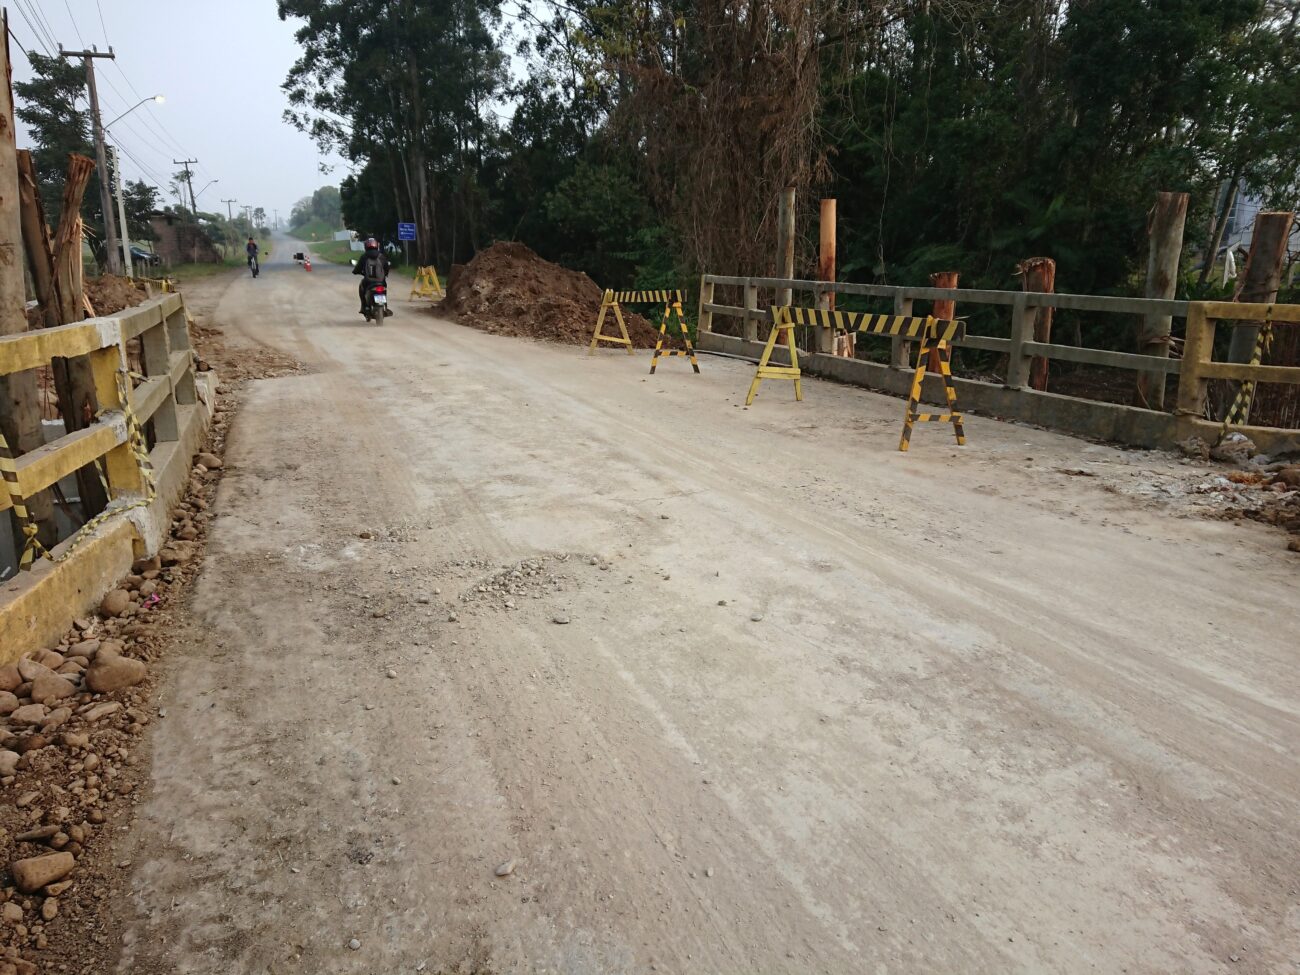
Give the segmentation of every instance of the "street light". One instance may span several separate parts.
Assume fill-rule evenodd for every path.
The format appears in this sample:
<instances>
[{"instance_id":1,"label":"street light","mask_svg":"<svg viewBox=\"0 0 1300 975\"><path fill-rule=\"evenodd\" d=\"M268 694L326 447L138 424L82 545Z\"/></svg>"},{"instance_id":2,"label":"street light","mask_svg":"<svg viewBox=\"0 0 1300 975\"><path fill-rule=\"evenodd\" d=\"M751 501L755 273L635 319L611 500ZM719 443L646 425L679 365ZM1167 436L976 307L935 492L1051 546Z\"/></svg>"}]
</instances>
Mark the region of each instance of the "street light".
<instances>
[{"instance_id":1,"label":"street light","mask_svg":"<svg viewBox=\"0 0 1300 975\"><path fill-rule=\"evenodd\" d=\"M196 193L194 195L196 200L198 195L200 195L208 188L219 181L219 179L213 179Z\"/></svg>"},{"instance_id":2,"label":"street light","mask_svg":"<svg viewBox=\"0 0 1300 975\"><path fill-rule=\"evenodd\" d=\"M110 122L106 124L103 128L107 129L120 120L146 103L152 102L161 104L165 101L164 96L159 94L143 99L139 102Z\"/></svg>"}]
</instances>

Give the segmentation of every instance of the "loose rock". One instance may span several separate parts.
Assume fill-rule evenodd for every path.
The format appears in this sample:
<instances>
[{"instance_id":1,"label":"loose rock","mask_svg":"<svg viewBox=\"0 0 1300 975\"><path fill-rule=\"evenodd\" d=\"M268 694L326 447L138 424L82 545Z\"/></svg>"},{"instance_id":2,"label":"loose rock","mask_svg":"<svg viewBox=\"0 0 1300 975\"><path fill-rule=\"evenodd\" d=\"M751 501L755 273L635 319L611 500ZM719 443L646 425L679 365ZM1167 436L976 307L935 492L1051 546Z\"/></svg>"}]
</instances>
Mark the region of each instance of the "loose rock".
<instances>
[{"instance_id":1,"label":"loose rock","mask_svg":"<svg viewBox=\"0 0 1300 975\"><path fill-rule=\"evenodd\" d=\"M61 880L75 868L75 860L70 852L58 852L40 856L22 859L12 863L10 868L18 889L24 893L31 894L47 885Z\"/></svg>"},{"instance_id":2,"label":"loose rock","mask_svg":"<svg viewBox=\"0 0 1300 975\"><path fill-rule=\"evenodd\" d=\"M15 775L17 763L20 756L17 752L9 750L0 750L0 778Z\"/></svg>"},{"instance_id":3,"label":"loose rock","mask_svg":"<svg viewBox=\"0 0 1300 975\"><path fill-rule=\"evenodd\" d=\"M103 598L100 605L100 613L106 617L120 617L131 604L129 591L122 589L115 589L106 594Z\"/></svg>"},{"instance_id":4,"label":"loose rock","mask_svg":"<svg viewBox=\"0 0 1300 975\"><path fill-rule=\"evenodd\" d=\"M85 673L86 685L91 691L98 693L108 693L138 684L146 677L147 669L144 663L132 658L113 655L106 657L102 647L99 655Z\"/></svg>"},{"instance_id":5,"label":"loose rock","mask_svg":"<svg viewBox=\"0 0 1300 975\"><path fill-rule=\"evenodd\" d=\"M211 453L206 452L198 455L197 462L210 470L219 469L223 467L223 460L219 457Z\"/></svg>"},{"instance_id":6,"label":"loose rock","mask_svg":"<svg viewBox=\"0 0 1300 975\"><path fill-rule=\"evenodd\" d=\"M9 715L10 723L24 725L39 725L44 721L48 712L44 704L35 703L17 708Z\"/></svg>"},{"instance_id":7,"label":"loose rock","mask_svg":"<svg viewBox=\"0 0 1300 975\"><path fill-rule=\"evenodd\" d=\"M505 877L510 875L514 872L516 865L516 861L512 858L499 865L495 871L495 876L500 877Z\"/></svg>"},{"instance_id":8,"label":"loose rock","mask_svg":"<svg viewBox=\"0 0 1300 975\"><path fill-rule=\"evenodd\" d=\"M33 701L42 704L48 704L72 696L76 690L75 685L65 677L52 672L48 672L34 677L31 695Z\"/></svg>"},{"instance_id":9,"label":"loose rock","mask_svg":"<svg viewBox=\"0 0 1300 975\"><path fill-rule=\"evenodd\" d=\"M0 691L0 715L6 715L11 713L19 707L19 700L11 691Z\"/></svg>"}]
</instances>

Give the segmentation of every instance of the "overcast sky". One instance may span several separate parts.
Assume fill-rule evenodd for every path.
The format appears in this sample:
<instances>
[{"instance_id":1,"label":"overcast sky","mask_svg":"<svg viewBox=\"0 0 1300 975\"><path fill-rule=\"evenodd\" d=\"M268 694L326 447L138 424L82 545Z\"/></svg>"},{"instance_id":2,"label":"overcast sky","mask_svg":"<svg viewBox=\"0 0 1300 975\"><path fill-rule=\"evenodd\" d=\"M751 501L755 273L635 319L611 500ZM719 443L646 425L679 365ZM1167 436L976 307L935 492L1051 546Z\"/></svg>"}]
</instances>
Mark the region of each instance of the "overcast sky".
<instances>
[{"instance_id":1,"label":"overcast sky","mask_svg":"<svg viewBox=\"0 0 1300 975\"><path fill-rule=\"evenodd\" d=\"M274 0L6 0L11 29L24 50L61 44L67 49L113 46L117 62L96 61L101 110L106 124L143 98L161 93L164 104L146 104L112 127L113 140L121 148L124 178L143 178L167 193L175 159L196 158L194 191L216 178L218 182L199 193L200 210L226 210L223 198L265 208L269 216L276 207L285 220L294 202L326 183L336 183L348 172L343 159L323 157L309 138L281 120L287 102L280 86L297 55L293 22L279 21ZM30 79L30 67L21 53L11 50L15 80ZM30 141L19 123L18 143L21 148ZM321 162L334 168L328 175L319 171Z\"/></svg>"}]
</instances>

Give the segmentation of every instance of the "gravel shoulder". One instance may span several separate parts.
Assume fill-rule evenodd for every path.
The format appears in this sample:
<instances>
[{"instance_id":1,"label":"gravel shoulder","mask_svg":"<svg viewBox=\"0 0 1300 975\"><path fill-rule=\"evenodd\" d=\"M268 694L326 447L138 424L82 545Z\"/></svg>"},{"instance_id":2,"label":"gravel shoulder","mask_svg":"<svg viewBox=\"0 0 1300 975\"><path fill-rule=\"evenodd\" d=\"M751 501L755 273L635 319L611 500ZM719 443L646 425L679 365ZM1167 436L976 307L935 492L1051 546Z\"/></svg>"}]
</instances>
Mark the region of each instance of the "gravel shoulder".
<instances>
[{"instance_id":1,"label":"gravel shoulder","mask_svg":"<svg viewBox=\"0 0 1300 975\"><path fill-rule=\"evenodd\" d=\"M972 417L961 451L935 427L920 428L907 455L895 452L902 401L810 380L801 405L775 382L745 411L746 365L704 357L700 377L674 359L647 377L648 358L521 341L459 327L403 301L382 329L362 323L347 268L297 269L279 240L262 276L201 283L192 296L235 353L305 366L250 383L231 430L205 558L157 692L169 716L149 727L152 779L116 855L126 863L117 919L120 973L335 972L1279 972L1300 957L1300 805L1297 562L1267 525L1213 520L1158 485L1218 476L1205 466Z\"/></svg>"}]
</instances>

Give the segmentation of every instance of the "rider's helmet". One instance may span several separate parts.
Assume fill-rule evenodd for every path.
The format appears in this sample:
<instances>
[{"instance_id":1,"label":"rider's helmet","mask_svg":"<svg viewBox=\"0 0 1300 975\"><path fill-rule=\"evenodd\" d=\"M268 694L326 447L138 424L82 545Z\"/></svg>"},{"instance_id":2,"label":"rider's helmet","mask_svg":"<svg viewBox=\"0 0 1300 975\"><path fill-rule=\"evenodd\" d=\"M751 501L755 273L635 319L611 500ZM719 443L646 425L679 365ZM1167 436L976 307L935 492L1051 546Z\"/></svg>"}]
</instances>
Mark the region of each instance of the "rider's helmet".
<instances>
[{"instance_id":1,"label":"rider's helmet","mask_svg":"<svg viewBox=\"0 0 1300 975\"><path fill-rule=\"evenodd\" d=\"M366 239L364 246L366 250L378 250L379 245L376 239L372 237Z\"/></svg>"}]
</instances>

